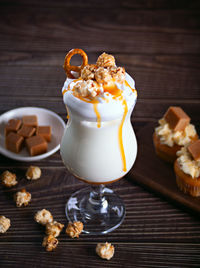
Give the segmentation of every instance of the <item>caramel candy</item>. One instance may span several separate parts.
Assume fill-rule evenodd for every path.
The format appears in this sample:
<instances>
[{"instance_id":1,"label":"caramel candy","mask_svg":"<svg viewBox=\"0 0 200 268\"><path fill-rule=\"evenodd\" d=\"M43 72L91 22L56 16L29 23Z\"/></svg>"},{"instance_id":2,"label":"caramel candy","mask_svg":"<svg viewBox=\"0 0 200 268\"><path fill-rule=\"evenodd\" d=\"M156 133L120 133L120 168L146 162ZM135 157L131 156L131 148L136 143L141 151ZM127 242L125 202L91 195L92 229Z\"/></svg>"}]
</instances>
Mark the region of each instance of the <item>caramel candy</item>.
<instances>
[{"instance_id":1,"label":"caramel candy","mask_svg":"<svg viewBox=\"0 0 200 268\"><path fill-rule=\"evenodd\" d=\"M186 126L190 123L190 117L179 107L171 106L171 108L170 106L164 116L164 118L169 125L169 127L175 131L180 131L184 130Z\"/></svg>"},{"instance_id":2,"label":"caramel candy","mask_svg":"<svg viewBox=\"0 0 200 268\"><path fill-rule=\"evenodd\" d=\"M22 121L24 125L28 126L37 127L38 123L37 116L35 115L29 115L27 116L23 116Z\"/></svg>"},{"instance_id":3,"label":"caramel candy","mask_svg":"<svg viewBox=\"0 0 200 268\"><path fill-rule=\"evenodd\" d=\"M21 120L17 119L10 119L6 125L5 128L5 135L7 135L11 132L17 132L19 129L21 125Z\"/></svg>"},{"instance_id":4,"label":"caramel candy","mask_svg":"<svg viewBox=\"0 0 200 268\"><path fill-rule=\"evenodd\" d=\"M188 149L188 150L192 156L194 160L200 160L200 140L198 140L194 142L189 145L187 149Z\"/></svg>"},{"instance_id":5,"label":"caramel candy","mask_svg":"<svg viewBox=\"0 0 200 268\"><path fill-rule=\"evenodd\" d=\"M40 135L41 136L48 142L52 141L51 140L51 126L38 126L36 131L36 135Z\"/></svg>"},{"instance_id":6,"label":"caramel candy","mask_svg":"<svg viewBox=\"0 0 200 268\"><path fill-rule=\"evenodd\" d=\"M5 141L6 147L9 150L16 153L19 153L22 148L22 146L24 138L18 134L13 132L10 132L6 137Z\"/></svg>"},{"instance_id":7,"label":"caramel candy","mask_svg":"<svg viewBox=\"0 0 200 268\"><path fill-rule=\"evenodd\" d=\"M26 145L29 152L31 156L33 156L45 153L47 150L47 143L44 138L38 135L37 135L26 139Z\"/></svg>"},{"instance_id":8,"label":"caramel candy","mask_svg":"<svg viewBox=\"0 0 200 268\"><path fill-rule=\"evenodd\" d=\"M22 126L20 130L19 129L17 133L25 138L27 138L33 136L36 130L37 129L31 126L23 125Z\"/></svg>"}]
</instances>

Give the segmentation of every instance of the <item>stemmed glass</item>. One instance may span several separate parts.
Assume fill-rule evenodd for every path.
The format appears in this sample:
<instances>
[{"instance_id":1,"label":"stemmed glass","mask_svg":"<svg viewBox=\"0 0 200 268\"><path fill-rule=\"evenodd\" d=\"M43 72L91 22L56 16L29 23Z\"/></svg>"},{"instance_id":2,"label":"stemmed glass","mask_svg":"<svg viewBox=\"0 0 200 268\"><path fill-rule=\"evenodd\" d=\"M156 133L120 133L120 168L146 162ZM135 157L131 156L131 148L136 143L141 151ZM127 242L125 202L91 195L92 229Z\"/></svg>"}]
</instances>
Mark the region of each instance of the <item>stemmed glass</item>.
<instances>
[{"instance_id":1,"label":"stemmed glass","mask_svg":"<svg viewBox=\"0 0 200 268\"><path fill-rule=\"evenodd\" d=\"M60 151L62 159L65 165L72 174L79 179L89 184L89 186L73 193L67 202L65 210L68 221L72 222L77 221L83 222L84 226L83 232L90 234L105 234L114 230L123 222L125 215L125 207L123 202L119 196L111 189L107 187L107 183L111 183L123 177L131 168L135 160L137 152L137 144L134 132L130 121L130 117L134 106L133 104L129 109L123 124L122 133L122 139L125 162L123 167L122 155L119 149L119 129L122 121L122 117L117 118L102 122L100 128L97 127L97 123L93 120L76 113L71 107L67 107L69 118L61 143Z\"/></svg>"}]
</instances>

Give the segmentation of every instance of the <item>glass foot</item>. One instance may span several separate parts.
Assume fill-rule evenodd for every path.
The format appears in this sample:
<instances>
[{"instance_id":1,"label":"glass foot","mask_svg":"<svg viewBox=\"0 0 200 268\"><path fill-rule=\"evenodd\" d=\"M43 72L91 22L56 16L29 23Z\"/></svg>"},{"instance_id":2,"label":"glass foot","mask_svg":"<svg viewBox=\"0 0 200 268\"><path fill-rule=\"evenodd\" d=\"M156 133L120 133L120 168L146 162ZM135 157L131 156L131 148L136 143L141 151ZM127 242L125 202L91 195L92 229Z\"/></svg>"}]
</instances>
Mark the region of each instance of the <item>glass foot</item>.
<instances>
[{"instance_id":1,"label":"glass foot","mask_svg":"<svg viewBox=\"0 0 200 268\"><path fill-rule=\"evenodd\" d=\"M84 224L84 228L83 232L89 234L95 235L100 234L105 234L112 231L120 226L124 219L125 215L125 207L123 202L120 197L116 195L114 191L102 185L98 186L92 186L84 188L74 193L69 199L66 205L65 211L68 221L72 222L76 221L80 221Z\"/></svg>"}]
</instances>

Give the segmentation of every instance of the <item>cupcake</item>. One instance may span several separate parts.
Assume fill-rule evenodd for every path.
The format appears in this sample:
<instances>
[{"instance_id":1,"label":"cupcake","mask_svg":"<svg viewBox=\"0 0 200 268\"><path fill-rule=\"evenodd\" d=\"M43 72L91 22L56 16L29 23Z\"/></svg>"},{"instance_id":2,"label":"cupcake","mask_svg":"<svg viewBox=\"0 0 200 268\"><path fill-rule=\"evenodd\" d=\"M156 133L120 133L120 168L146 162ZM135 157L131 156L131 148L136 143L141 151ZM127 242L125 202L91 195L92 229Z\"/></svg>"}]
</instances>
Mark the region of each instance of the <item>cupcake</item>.
<instances>
[{"instance_id":1,"label":"cupcake","mask_svg":"<svg viewBox=\"0 0 200 268\"><path fill-rule=\"evenodd\" d=\"M153 141L156 153L159 157L168 162L172 163L177 159L176 153L184 146L198 139L198 136L195 129L194 125L190 124L190 118L180 107L170 106L162 119L159 120L159 126L155 128L155 131L153 135Z\"/></svg>"},{"instance_id":2,"label":"cupcake","mask_svg":"<svg viewBox=\"0 0 200 268\"><path fill-rule=\"evenodd\" d=\"M195 197L200 196L200 140L196 140L198 141L193 142L189 145L181 148L181 150L177 152L177 154L178 158L176 160L174 164L174 169L176 176L176 181L177 185L181 191Z\"/></svg>"}]
</instances>

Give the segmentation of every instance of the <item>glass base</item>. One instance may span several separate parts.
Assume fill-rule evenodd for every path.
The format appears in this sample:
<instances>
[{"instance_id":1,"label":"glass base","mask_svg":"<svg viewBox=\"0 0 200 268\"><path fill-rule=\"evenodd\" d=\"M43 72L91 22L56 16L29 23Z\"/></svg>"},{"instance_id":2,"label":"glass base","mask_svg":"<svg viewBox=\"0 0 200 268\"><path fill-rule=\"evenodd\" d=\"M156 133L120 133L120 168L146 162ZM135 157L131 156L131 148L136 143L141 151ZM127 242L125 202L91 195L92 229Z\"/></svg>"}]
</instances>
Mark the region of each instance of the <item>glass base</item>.
<instances>
[{"instance_id":1,"label":"glass base","mask_svg":"<svg viewBox=\"0 0 200 268\"><path fill-rule=\"evenodd\" d=\"M104 234L108 233L118 228L123 221L125 216L125 207L123 202L120 197L117 196L114 191L102 185L98 186L92 186L86 187L74 193L69 199L66 205L65 211L68 221L72 222L76 221L80 221L84 224L84 228L83 232L89 234L93 235Z\"/></svg>"}]
</instances>

